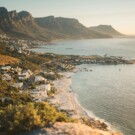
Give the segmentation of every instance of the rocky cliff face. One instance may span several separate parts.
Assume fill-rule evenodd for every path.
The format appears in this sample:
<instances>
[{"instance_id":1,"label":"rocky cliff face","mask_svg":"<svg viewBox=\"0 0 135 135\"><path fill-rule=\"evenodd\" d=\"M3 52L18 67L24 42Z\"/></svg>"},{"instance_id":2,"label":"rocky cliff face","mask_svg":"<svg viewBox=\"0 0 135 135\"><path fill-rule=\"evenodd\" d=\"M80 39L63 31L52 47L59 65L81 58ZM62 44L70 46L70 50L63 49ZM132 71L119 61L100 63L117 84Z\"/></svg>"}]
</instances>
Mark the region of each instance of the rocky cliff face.
<instances>
[{"instance_id":1,"label":"rocky cliff face","mask_svg":"<svg viewBox=\"0 0 135 135\"><path fill-rule=\"evenodd\" d=\"M2 7L0 9L0 17L1 19L4 18L8 17L8 12L6 8Z\"/></svg>"},{"instance_id":2,"label":"rocky cliff face","mask_svg":"<svg viewBox=\"0 0 135 135\"><path fill-rule=\"evenodd\" d=\"M6 8L2 7L0 9L0 25L4 25L5 24L6 26L7 22L7 21L10 17L8 12Z\"/></svg>"},{"instance_id":3,"label":"rocky cliff face","mask_svg":"<svg viewBox=\"0 0 135 135\"><path fill-rule=\"evenodd\" d=\"M20 19L22 22L22 23L31 25L34 24L34 19L30 13L26 11L22 11L18 13L18 15Z\"/></svg>"},{"instance_id":4,"label":"rocky cliff face","mask_svg":"<svg viewBox=\"0 0 135 135\"><path fill-rule=\"evenodd\" d=\"M29 15L31 14L26 14L23 16L22 17L22 13L17 13L16 10L8 12L6 8L2 7L0 9L0 27L3 31L7 32L8 30L9 28L9 30L13 28L17 25L20 24L21 25L25 18L30 18L29 21L31 19L32 22L32 16ZM29 20L24 20L27 21Z\"/></svg>"},{"instance_id":5,"label":"rocky cliff face","mask_svg":"<svg viewBox=\"0 0 135 135\"><path fill-rule=\"evenodd\" d=\"M14 11L10 11L9 14L9 15L12 19L17 18L19 18L17 13L15 9Z\"/></svg>"},{"instance_id":6,"label":"rocky cliff face","mask_svg":"<svg viewBox=\"0 0 135 135\"><path fill-rule=\"evenodd\" d=\"M24 11L17 13L16 10L8 12L6 8L2 7L0 7L0 18L1 18L0 22L4 20L5 21L10 21L8 20L15 21L20 21L18 20L23 21L34 21L34 19L30 13L26 11Z\"/></svg>"}]
</instances>

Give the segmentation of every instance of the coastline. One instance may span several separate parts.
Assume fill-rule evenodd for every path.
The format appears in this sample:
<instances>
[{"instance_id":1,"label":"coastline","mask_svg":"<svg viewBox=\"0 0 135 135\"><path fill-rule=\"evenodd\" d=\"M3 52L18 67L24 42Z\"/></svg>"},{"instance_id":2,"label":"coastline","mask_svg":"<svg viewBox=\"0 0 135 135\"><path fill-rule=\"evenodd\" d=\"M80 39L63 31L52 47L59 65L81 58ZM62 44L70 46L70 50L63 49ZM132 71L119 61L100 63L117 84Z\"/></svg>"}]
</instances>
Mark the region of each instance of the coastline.
<instances>
[{"instance_id":1,"label":"coastline","mask_svg":"<svg viewBox=\"0 0 135 135\"><path fill-rule=\"evenodd\" d=\"M83 109L83 107L79 102L78 98L77 100L77 94L72 91L71 86L72 82L71 81L71 76L75 73L71 72L66 72L62 73L63 77L61 79L54 81L54 85L57 89L57 92L53 99L50 100L51 103L56 105L56 103L59 107L59 109L68 111L73 110L76 112L70 116L73 118L77 118L78 119L85 118L89 120L93 123L94 123L95 127L92 128L97 128L95 123L98 122L100 122L97 124L101 125L103 123L107 126L106 129L102 129L105 130L112 132L117 132L117 129L113 128L111 124L105 121L105 120L98 117L93 114L92 116L84 107ZM122 132L121 135L123 135Z\"/></svg>"},{"instance_id":2,"label":"coastline","mask_svg":"<svg viewBox=\"0 0 135 135\"><path fill-rule=\"evenodd\" d=\"M49 101L53 104L55 104L59 105L59 109L64 110L74 110L76 111L75 114L74 113L71 117L75 118L88 117L87 113L79 106L81 105L78 105L77 101L76 103L75 95L71 89L70 87L71 83L71 78L69 77L71 77L73 73L71 72L66 72L61 74L64 76L61 79L54 81L54 86L56 87L57 91L56 95L53 97L56 97L52 99Z\"/></svg>"},{"instance_id":3,"label":"coastline","mask_svg":"<svg viewBox=\"0 0 135 135\"><path fill-rule=\"evenodd\" d=\"M123 135L123 133L119 130L118 129L113 127L110 123L106 122L105 120L98 117L92 113L88 110L87 110L80 104L77 96L76 93L73 92L71 87L70 87L72 82L71 81L71 77L76 71L66 71L59 74L63 75L63 77L62 78L55 81L53 81L55 88L56 86L57 91L53 98L52 98L49 100L51 104L55 106L59 109L63 111L68 112L70 115L70 117L78 119L85 118L89 120L96 125L96 124L100 126L102 123L108 126L104 128L97 128L98 126L93 127L91 128L99 129L111 132L117 132L117 131L121 134L119 135ZM36 52L34 52L38 54L40 53Z\"/></svg>"}]
</instances>

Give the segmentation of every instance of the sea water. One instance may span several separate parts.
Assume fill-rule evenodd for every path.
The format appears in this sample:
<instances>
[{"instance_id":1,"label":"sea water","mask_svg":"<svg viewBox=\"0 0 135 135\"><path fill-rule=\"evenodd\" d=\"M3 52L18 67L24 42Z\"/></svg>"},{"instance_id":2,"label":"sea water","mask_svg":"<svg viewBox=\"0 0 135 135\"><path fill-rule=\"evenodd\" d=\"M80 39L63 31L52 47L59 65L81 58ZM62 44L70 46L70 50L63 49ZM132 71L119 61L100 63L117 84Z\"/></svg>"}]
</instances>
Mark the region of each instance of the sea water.
<instances>
[{"instance_id":1,"label":"sea water","mask_svg":"<svg viewBox=\"0 0 135 135\"><path fill-rule=\"evenodd\" d=\"M71 86L73 91L77 94L77 98L81 105L86 109L89 114L93 113L96 116L107 121L108 122L113 125L113 127L121 131L126 135L135 135L135 65L101 65L98 64L94 65L82 65L78 67L81 70L73 74L72 78L72 84ZM39 52L49 52L58 54L87 55L100 55L102 56L106 54L109 56L121 56L125 58L131 59L135 58L135 38L118 38L116 39L103 39L81 40L63 41L52 43L52 45L42 46L44 47L34 49L34 51ZM87 70L84 69L87 68Z\"/></svg>"},{"instance_id":2,"label":"sea water","mask_svg":"<svg viewBox=\"0 0 135 135\"><path fill-rule=\"evenodd\" d=\"M86 65L82 65L79 67L82 71L79 71L72 76L72 90L79 96L77 96L80 103L87 111L91 116L91 111L97 116L105 120L110 123L113 127L121 131L126 135L135 135L135 65ZM88 71L82 70L86 67Z\"/></svg>"}]
</instances>

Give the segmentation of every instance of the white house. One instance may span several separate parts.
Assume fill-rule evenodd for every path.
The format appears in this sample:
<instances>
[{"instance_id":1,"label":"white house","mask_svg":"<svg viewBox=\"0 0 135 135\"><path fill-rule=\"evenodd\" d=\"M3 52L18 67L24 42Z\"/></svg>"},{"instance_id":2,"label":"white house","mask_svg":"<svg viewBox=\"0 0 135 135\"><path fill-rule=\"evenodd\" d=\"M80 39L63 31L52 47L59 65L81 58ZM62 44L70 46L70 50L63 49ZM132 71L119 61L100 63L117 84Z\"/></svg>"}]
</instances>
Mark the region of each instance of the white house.
<instances>
[{"instance_id":1,"label":"white house","mask_svg":"<svg viewBox=\"0 0 135 135\"><path fill-rule=\"evenodd\" d=\"M39 75L37 76L35 76L35 82L47 81L45 78Z\"/></svg>"},{"instance_id":2,"label":"white house","mask_svg":"<svg viewBox=\"0 0 135 135\"><path fill-rule=\"evenodd\" d=\"M27 79L33 74L32 71L28 70L24 70L26 71L22 71L24 72L20 75L19 75L18 79L21 80L26 80Z\"/></svg>"},{"instance_id":3,"label":"white house","mask_svg":"<svg viewBox=\"0 0 135 135\"><path fill-rule=\"evenodd\" d=\"M47 96L48 98L47 91L46 90L42 90L34 89L30 91L31 96L37 101L42 101L46 100Z\"/></svg>"},{"instance_id":4,"label":"white house","mask_svg":"<svg viewBox=\"0 0 135 135\"><path fill-rule=\"evenodd\" d=\"M44 74L49 75L55 75L55 73L53 72L45 72L47 71L43 72Z\"/></svg>"},{"instance_id":5,"label":"white house","mask_svg":"<svg viewBox=\"0 0 135 135\"><path fill-rule=\"evenodd\" d=\"M3 80L10 81L12 78L10 75L5 73L2 77Z\"/></svg>"},{"instance_id":6,"label":"white house","mask_svg":"<svg viewBox=\"0 0 135 135\"><path fill-rule=\"evenodd\" d=\"M37 91L38 90L42 90L49 91L51 90L51 85L49 84L41 84L43 85L36 86Z\"/></svg>"},{"instance_id":7,"label":"white house","mask_svg":"<svg viewBox=\"0 0 135 135\"><path fill-rule=\"evenodd\" d=\"M22 74L23 75L27 76L31 76L33 74L31 70L27 69L29 70L24 70Z\"/></svg>"},{"instance_id":8,"label":"white house","mask_svg":"<svg viewBox=\"0 0 135 135\"><path fill-rule=\"evenodd\" d=\"M4 71L9 71L11 68L11 66L2 66L0 69Z\"/></svg>"},{"instance_id":9,"label":"white house","mask_svg":"<svg viewBox=\"0 0 135 135\"><path fill-rule=\"evenodd\" d=\"M22 69L17 66L18 67L14 68L14 71L18 73L18 75L20 75L22 71Z\"/></svg>"},{"instance_id":10,"label":"white house","mask_svg":"<svg viewBox=\"0 0 135 135\"><path fill-rule=\"evenodd\" d=\"M22 88L23 86L23 82L18 82L20 83L16 83L12 85L13 87L18 88Z\"/></svg>"}]
</instances>

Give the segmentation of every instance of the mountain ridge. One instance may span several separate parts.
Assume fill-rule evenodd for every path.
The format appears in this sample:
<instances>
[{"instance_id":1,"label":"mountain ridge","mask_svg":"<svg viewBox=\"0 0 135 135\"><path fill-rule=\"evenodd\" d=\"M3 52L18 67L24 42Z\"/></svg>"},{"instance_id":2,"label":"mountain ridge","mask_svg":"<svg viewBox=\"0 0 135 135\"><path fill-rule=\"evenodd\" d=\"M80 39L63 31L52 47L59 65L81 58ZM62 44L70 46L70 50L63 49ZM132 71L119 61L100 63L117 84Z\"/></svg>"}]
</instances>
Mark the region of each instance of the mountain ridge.
<instances>
[{"instance_id":1,"label":"mountain ridge","mask_svg":"<svg viewBox=\"0 0 135 135\"><path fill-rule=\"evenodd\" d=\"M94 31L97 32L104 34L111 35L109 36L116 37L123 36L125 35L119 32L110 25L99 25L97 26L89 27L89 29Z\"/></svg>"},{"instance_id":2,"label":"mountain ridge","mask_svg":"<svg viewBox=\"0 0 135 135\"><path fill-rule=\"evenodd\" d=\"M82 24L76 19L72 18L56 17L53 16L43 17L34 18L31 13L30 13L26 11L22 11L18 13L16 10L11 11L7 12L9 11L4 7L0 7L0 33L4 33L17 38L29 39L33 39L46 41L50 41L58 39L84 39L103 38L112 38L112 36L107 34L102 33L92 30L88 28Z\"/></svg>"},{"instance_id":3,"label":"mountain ridge","mask_svg":"<svg viewBox=\"0 0 135 135\"><path fill-rule=\"evenodd\" d=\"M96 32L90 30L82 24L76 19L72 18L57 17L51 16L47 16L49 17L35 18L36 23L40 26L44 28L47 28L49 30L61 33L70 37L71 35L74 38L103 38L112 37L110 36Z\"/></svg>"}]
</instances>

